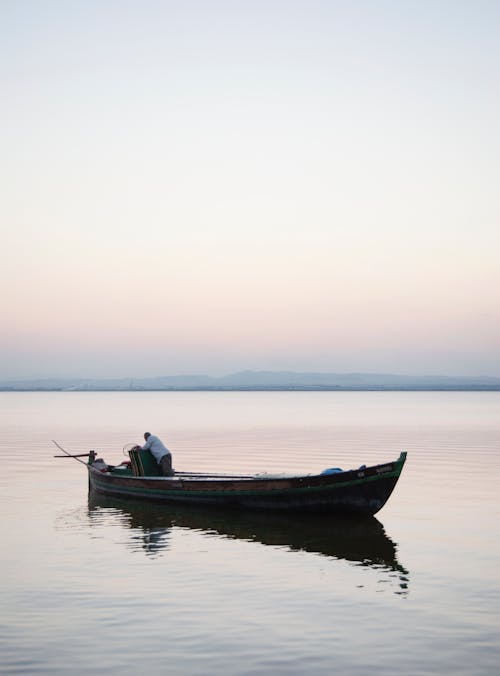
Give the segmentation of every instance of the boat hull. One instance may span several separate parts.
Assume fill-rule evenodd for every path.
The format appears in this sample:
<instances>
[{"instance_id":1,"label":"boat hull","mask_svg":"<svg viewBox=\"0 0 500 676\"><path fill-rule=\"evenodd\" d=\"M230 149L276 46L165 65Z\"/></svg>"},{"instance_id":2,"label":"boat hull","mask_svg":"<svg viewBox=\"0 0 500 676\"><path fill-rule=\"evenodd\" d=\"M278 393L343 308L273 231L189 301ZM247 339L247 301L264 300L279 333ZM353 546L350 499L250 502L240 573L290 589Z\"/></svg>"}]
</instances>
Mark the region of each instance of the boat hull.
<instances>
[{"instance_id":1,"label":"boat hull","mask_svg":"<svg viewBox=\"0 0 500 676\"><path fill-rule=\"evenodd\" d=\"M111 472L102 472L88 465L90 489L102 494L159 502L202 505L238 509L253 509L304 512L353 513L368 515L375 515L388 500L399 478L406 459L406 453L402 453L398 461L340 473L286 478L207 479L199 478L184 478L120 476Z\"/></svg>"}]
</instances>

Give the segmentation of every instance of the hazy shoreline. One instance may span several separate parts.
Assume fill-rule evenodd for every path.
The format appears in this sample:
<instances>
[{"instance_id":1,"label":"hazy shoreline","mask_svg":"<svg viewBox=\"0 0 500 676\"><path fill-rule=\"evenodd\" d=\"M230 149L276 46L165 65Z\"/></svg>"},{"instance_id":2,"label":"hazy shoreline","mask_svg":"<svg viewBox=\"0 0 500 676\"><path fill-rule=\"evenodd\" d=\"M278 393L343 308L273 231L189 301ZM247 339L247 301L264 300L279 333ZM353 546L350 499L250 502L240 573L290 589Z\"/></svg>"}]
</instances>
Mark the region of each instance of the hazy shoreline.
<instances>
[{"instance_id":1,"label":"hazy shoreline","mask_svg":"<svg viewBox=\"0 0 500 676\"><path fill-rule=\"evenodd\" d=\"M500 391L500 377L486 376L403 375L387 373L339 373L276 371L256 371L246 370L222 376L192 375L183 375L147 377L95 378L69 377L21 378L0 380L0 391L201 391Z\"/></svg>"},{"instance_id":2,"label":"hazy shoreline","mask_svg":"<svg viewBox=\"0 0 500 676\"><path fill-rule=\"evenodd\" d=\"M283 391L310 392L350 392L430 392L434 391L451 392L491 392L500 391L500 385L458 386L424 386L420 387L414 386L403 387L387 386L357 387L335 386L278 386L202 387L174 387L152 388L141 387L123 388L73 387L69 388L57 387L0 387L0 392L114 392L239 392L279 392Z\"/></svg>"}]
</instances>

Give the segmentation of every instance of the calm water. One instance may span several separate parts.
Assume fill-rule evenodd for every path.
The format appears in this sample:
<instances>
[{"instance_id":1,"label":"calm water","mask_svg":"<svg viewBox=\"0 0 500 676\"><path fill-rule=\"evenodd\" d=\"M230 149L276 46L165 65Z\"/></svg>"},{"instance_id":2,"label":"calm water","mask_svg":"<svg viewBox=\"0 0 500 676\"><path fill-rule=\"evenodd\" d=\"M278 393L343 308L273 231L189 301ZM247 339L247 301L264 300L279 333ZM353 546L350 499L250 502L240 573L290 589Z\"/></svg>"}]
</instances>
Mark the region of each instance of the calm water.
<instances>
[{"instance_id":1,"label":"calm water","mask_svg":"<svg viewBox=\"0 0 500 676\"><path fill-rule=\"evenodd\" d=\"M201 393L0 393L2 468L0 479L2 510L0 672L33 674L305 674L496 674L500 657L500 542L500 393ZM177 470L224 471L317 471L333 466L348 468L395 459L405 449L409 457L399 483L387 505L373 520L303 519L149 506L143 503L88 497L86 470L71 459L53 459L52 438L73 452L99 451L109 462L120 462L123 445L140 441L145 429L159 435L172 450Z\"/></svg>"}]
</instances>

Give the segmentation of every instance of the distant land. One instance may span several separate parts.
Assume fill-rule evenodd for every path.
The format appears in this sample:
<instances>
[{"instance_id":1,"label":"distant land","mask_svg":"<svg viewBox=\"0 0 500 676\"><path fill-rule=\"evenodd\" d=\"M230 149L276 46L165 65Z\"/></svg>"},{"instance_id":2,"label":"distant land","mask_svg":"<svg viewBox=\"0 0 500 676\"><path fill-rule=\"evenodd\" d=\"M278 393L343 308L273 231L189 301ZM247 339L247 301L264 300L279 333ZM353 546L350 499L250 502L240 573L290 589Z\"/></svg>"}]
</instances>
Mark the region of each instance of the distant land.
<instances>
[{"instance_id":1,"label":"distant land","mask_svg":"<svg viewBox=\"0 0 500 676\"><path fill-rule=\"evenodd\" d=\"M141 378L103 379L87 378L59 378L0 380L0 391L199 391L230 391L234 390L249 391L379 391L500 391L500 377L479 376L469 377L429 375L422 376L364 373L330 373L279 371L254 371L248 370L224 376L214 377L203 375L184 375Z\"/></svg>"}]
</instances>

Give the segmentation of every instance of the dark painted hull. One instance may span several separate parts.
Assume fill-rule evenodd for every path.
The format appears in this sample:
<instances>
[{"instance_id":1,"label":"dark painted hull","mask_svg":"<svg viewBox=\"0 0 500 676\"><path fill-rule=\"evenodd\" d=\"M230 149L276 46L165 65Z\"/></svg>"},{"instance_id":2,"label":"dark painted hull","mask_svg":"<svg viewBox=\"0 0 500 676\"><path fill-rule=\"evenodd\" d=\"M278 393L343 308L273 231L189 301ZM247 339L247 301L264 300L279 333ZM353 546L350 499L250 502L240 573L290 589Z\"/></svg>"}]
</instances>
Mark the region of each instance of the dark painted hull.
<instances>
[{"instance_id":1,"label":"dark painted hull","mask_svg":"<svg viewBox=\"0 0 500 676\"><path fill-rule=\"evenodd\" d=\"M332 474L285 478L253 478L237 479L231 478L209 479L121 476L111 472L102 472L88 465L90 488L102 494L168 503L193 504L241 509L257 509L302 512L349 513L373 515L381 509L391 494L399 478L406 459L406 453L402 453L397 461L361 469Z\"/></svg>"}]
</instances>

